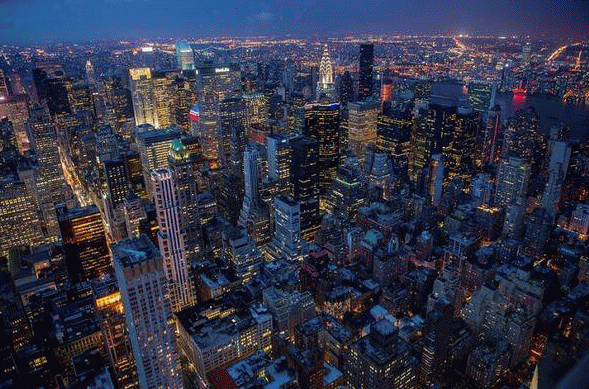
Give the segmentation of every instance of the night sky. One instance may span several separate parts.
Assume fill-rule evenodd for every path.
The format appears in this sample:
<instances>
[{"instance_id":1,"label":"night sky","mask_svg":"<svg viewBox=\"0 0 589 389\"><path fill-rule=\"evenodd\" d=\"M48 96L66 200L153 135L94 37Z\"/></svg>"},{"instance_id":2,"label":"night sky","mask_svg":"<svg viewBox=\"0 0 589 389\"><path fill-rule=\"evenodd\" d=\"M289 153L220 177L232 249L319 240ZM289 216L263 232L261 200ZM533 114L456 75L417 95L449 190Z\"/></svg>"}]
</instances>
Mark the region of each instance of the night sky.
<instances>
[{"instance_id":1,"label":"night sky","mask_svg":"<svg viewBox=\"0 0 589 389\"><path fill-rule=\"evenodd\" d=\"M250 0L246 1L200 0L0 0L0 42L25 43L52 41L81 41L91 39L177 37L201 37L225 35L281 35L307 36L311 34L380 33L379 32L456 34L461 33L523 34L539 37L543 34L564 37L586 38L589 34L589 0L390 0L386 1L362 0L331 1L327 0Z\"/></svg>"}]
</instances>

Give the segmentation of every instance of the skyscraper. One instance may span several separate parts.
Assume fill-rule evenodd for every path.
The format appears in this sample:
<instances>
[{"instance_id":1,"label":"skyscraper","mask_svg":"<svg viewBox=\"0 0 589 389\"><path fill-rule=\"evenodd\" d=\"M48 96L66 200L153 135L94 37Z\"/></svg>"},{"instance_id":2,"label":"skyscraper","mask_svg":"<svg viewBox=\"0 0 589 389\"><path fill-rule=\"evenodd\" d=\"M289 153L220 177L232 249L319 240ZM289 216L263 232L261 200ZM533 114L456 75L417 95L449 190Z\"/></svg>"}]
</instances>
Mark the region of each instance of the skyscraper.
<instances>
[{"instance_id":1,"label":"skyscraper","mask_svg":"<svg viewBox=\"0 0 589 389\"><path fill-rule=\"evenodd\" d=\"M67 209L64 205L57 207L57 215L62 237L66 264L70 278L75 282L97 278L112 271L111 261L108 248L105 230L101 215L97 207L93 205L81 208Z\"/></svg>"},{"instance_id":2,"label":"skyscraper","mask_svg":"<svg viewBox=\"0 0 589 389\"><path fill-rule=\"evenodd\" d=\"M96 85L96 79L94 67L90 60L87 60L85 67L86 71L86 78L89 85L94 86Z\"/></svg>"},{"instance_id":3,"label":"skyscraper","mask_svg":"<svg viewBox=\"0 0 589 389\"><path fill-rule=\"evenodd\" d=\"M495 106L496 86L495 82L489 82L472 80L468 84L468 103L475 111L480 112L485 112Z\"/></svg>"},{"instance_id":4,"label":"skyscraper","mask_svg":"<svg viewBox=\"0 0 589 389\"><path fill-rule=\"evenodd\" d=\"M185 244L186 235L182 228L180 221L180 211L178 201L180 195L176 189L176 184L172 172L168 169L158 169L151 172L151 177L153 188L154 201L156 205L156 209L159 229L158 234L158 241L161 254L163 258L165 272L168 282L172 311L177 312L196 304L196 294L195 285L190 272L190 265Z\"/></svg>"},{"instance_id":5,"label":"skyscraper","mask_svg":"<svg viewBox=\"0 0 589 389\"><path fill-rule=\"evenodd\" d=\"M0 71L0 96L5 98L8 97L9 93L8 89L8 85L5 78L3 73L1 69Z\"/></svg>"},{"instance_id":6,"label":"skyscraper","mask_svg":"<svg viewBox=\"0 0 589 389\"><path fill-rule=\"evenodd\" d=\"M373 44L360 44L359 71L359 89L358 94L361 101L369 99L372 95L373 71L374 48Z\"/></svg>"},{"instance_id":7,"label":"skyscraper","mask_svg":"<svg viewBox=\"0 0 589 389\"><path fill-rule=\"evenodd\" d=\"M166 130L144 131L137 133L136 138L136 142L140 157L143 170L144 181L146 185L148 198L152 196L152 191L150 179L150 171L154 169L163 168L168 166L168 155L172 141L180 136L179 132L171 129Z\"/></svg>"},{"instance_id":8,"label":"skyscraper","mask_svg":"<svg viewBox=\"0 0 589 389\"><path fill-rule=\"evenodd\" d=\"M220 166L235 175L240 176L243 172L242 168L243 154L246 142L245 128L246 112L246 106L244 100L240 97L225 98L219 103L218 132L218 137L219 153L218 155Z\"/></svg>"},{"instance_id":9,"label":"skyscraper","mask_svg":"<svg viewBox=\"0 0 589 389\"><path fill-rule=\"evenodd\" d=\"M207 63L197 69L196 78L196 88L199 108L200 110L200 121L192 121L192 133L199 138L202 148L204 157L210 159L215 159L219 158L219 144L218 129L219 105L221 101L240 93L241 89L241 74L239 68L233 65L221 65L215 66L211 63Z\"/></svg>"},{"instance_id":10,"label":"skyscraper","mask_svg":"<svg viewBox=\"0 0 589 389\"><path fill-rule=\"evenodd\" d=\"M39 102L45 100L51 116L58 114L71 113L71 109L68 96L68 92L71 87L70 83L60 64L56 63L45 63L39 65L32 71L35 88Z\"/></svg>"},{"instance_id":11,"label":"skyscraper","mask_svg":"<svg viewBox=\"0 0 589 389\"><path fill-rule=\"evenodd\" d=\"M367 102L360 102L348 103L348 147L360 158L364 158L365 151L369 145L376 144L377 138L377 127L379 108L379 103L376 101Z\"/></svg>"},{"instance_id":12,"label":"skyscraper","mask_svg":"<svg viewBox=\"0 0 589 389\"><path fill-rule=\"evenodd\" d=\"M525 197L527 193L531 169L529 165L522 159L511 156L501 161L497 176L497 184L495 196L495 203L499 205L504 205L512 203L519 197Z\"/></svg>"},{"instance_id":13,"label":"skyscraper","mask_svg":"<svg viewBox=\"0 0 589 389\"><path fill-rule=\"evenodd\" d=\"M330 102L334 97L334 79L333 68L329 54L327 46L326 45L320 62L319 75L319 79L317 83L316 94L317 100L321 100L324 98Z\"/></svg>"},{"instance_id":14,"label":"skyscraper","mask_svg":"<svg viewBox=\"0 0 589 389\"><path fill-rule=\"evenodd\" d=\"M6 256L9 250L14 247L26 247L39 245L43 243L44 238L37 214L36 205L25 184L11 177L5 177L0 180L0 255Z\"/></svg>"},{"instance_id":15,"label":"skyscraper","mask_svg":"<svg viewBox=\"0 0 589 389\"><path fill-rule=\"evenodd\" d=\"M320 195L325 195L332 182L336 175L340 160L339 148L340 144L340 108L339 104L331 104L327 105L319 104L307 104L305 107L305 126L303 132L304 135L318 142L319 148L318 163L321 168L319 170L319 189Z\"/></svg>"},{"instance_id":16,"label":"skyscraper","mask_svg":"<svg viewBox=\"0 0 589 389\"><path fill-rule=\"evenodd\" d=\"M552 140L550 146L550 160L548 168L548 180L542 199L542 207L554 218L558 209L563 185L567 174L571 153L571 147L564 141L558 141Z\"/></svg>"},{"instance_id":17,"label":"skyscraper","mask_svg":"<svg viewBox=\"0 0 589 389\"><path fill-rule=\"evenodd\" d=\"M181 70L194 70L195 68L193 50L189 43L185 41L178 41L175 46L176 53L176 57L178 65Z\"/></svg>"},{"instance_id":18,"label":"skyscraper","mask_svg":"<svg viewBox=\"0 0 589 389\"><path fill-rule=\"evenodd\" d=\"M126 322L137 367L140 388L167 388L178 389L183 387L180 362L175 339L175 333L172 323L173 318L169 299L167 282L162 258L157 249L145 234L137 238L127 239L111 245L114 266L123 304Z\"/></svg>"},{"instance_id":19,"label":"skyscraper","mask_svg":"<svg viewBox=\"0 0 589 389\"><path fill-rule=\"evenodd\" d=\"M268 169L268 176L273 180L278 181L280 186L284 189L288 189L290 186L291 150L287 136L280 134L269 134L266 138Z\"/></svg>"},{"instance_id":20,"label":"skyscraper","mask_svg":"<svg viewBox=\"0 0 589 389\"><path fill-rule=\"evenodd\" d=\"M138 126L142 124L150 124L158 129L159 123L157 115L156 104L152 78L151 71L149 68L129 68L130 86L133 104L133 108L135 117L135 124Z\"/></svg>"},{"instance_id":21,"label":"skyscraper","mask_svg":"<svg viewBox=\"0 0 589 389\"><path fill-rule=\"evenodd\" d=\"M300 202L301 216L301 231L305 237L311 237L320 226L319 207L319 167L318 163L319 157L319 146L318 142L302 135L288 141L291 147L292 156L291 167L291 180L294 199Z\"/></svg>"}]
</instances>

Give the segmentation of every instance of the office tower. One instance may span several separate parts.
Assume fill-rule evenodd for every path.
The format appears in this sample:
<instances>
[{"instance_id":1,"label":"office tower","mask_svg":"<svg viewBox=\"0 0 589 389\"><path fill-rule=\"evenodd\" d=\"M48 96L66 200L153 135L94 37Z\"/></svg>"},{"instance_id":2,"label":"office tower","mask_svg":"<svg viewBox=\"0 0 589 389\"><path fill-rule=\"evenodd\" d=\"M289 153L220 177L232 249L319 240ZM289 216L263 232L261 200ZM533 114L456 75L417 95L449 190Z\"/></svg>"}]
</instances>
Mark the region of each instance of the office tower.
<instances>
[{"instance_id":1,"label":"office tower","mask_svg":"<svg viewBox=\"0 0 589 389\"><path fill-rule=\"evenodd\" d=\"M319 170L319 189L320 195L325 195L332 182L336 175L337 169L340 163L339 147L340 145L340 108L339 104L331 104L327 105L319 104L309 104L305 106L305 126L303 132L304 135L318 142L319 150L318 163L321 168Z\"/></svg>"},{"instance_id":2,"label":"office tower","mask_svg":"<svg viewBox=\"0 0 589 389\"><path fill-rule=\"evenodd\" d=\"M87 83L92 86L96 86L97 79L96 81L96 79L94 67L90 60L87 60L86 65L85 63L86 77Z\"/></svg>"},{"instance_id":3,"label":"office tower","mask_svg":"<svg viewBox=\"0 0 589 389\"><path fill-rule=\"evenodd\" d=\"M291 260L302 259L301 244L301 220L300 203L291 197L281 196L277 196L274 201L275 214L274 231L274 236L272 244L273 250L277 252L278 256L282 256Z\"/></svg>"},{"instance_id":4,"label":"office tower","mask_svg":"<svg viewBox=\"0 0 589 389\"><path fill-rule=\"evenodd\" d=\"M60 229L62 237L66 263L70 278L75 282L97 278L112 271L111 260L109 254L105 230L101 214L97 207L93 205L84 207L69 209L61 204L56 210Z\"/></svg>"},{"instance_id":5,"label":"office tower","mask_svg":"<svg viewBox=\"0 0 589 389\"><path fill-rule=\"evenodd\" d=\"M444 178L444 165L441 154L436 154L432 156L430 170L430 177L429 194L431 197L432 205L435 207L439 206L441 201L442 195L443 186Z\"/></svg>"},{"instance_id":6,"label":"office tower","mask_svg":"<svg viewBox=\"0 0 589 389\"><path fill-rule=\"evenodd\" d=\"M108 196L113 209L116 209L119 205L123 203L130 189L130 184L127 172L125 160L122 158L117 158L115 159L108 159L103 162L103 167L107 190Z\"/></svg>"},{"instance_id":7,"label":"office tower","mask_svg":"<svg viewBox=\"0 0 589 389\"><path fill-rule=\"evenodd\" d=\"M185 41L178 41L175 46L177 63L178 63L178 67L182 70L194 70L195 68L193 50L189 43Z\"/></svg>"},{"instance_id":8,"label":"office tower","mask_svg":"<svg viewBox=\"0 0 589 389\"><path fill-rule=\"evenodd\" d=\"M141 222L147 220L147 214L142 199L137 196L134 192L130 192L127 196L124 201L124 207L125 229L127 233L127 237L131 238L139 236L141 231Z\"/></svg>"},{"instance_id":9,"label":"office tower","mask_svg":"<svg viewBox=\"0 0 589 389\"><path fill-rule=\"evenodd\" d=\"M350 150L360 158L363 158L367 147L377 142L377 124L379 109L379 102L354 102L348 104L348 146Z\"/></svg>"},{"instance_id":10,"label":"office tower","mask_svg":"<svg viewBox=\"0 0 589 389\"><path fill-rule=\"evenodd\" d=\"M547 210L553 219L558 211L562 188L567 174L571 153L571 147L566 141L551 141L550 146L550 159L548 169L548 180L542 199L542 207Z\"/></svg>"},{"instance_id":11,"label":"office tower","mask_svg":"<svg viewBox=\"0 0 589 389\"><path fill-rule=\"evenodd\" d=\"M105 346L114 374L114 378L120 388L125 389L137 388L139 384L138 382L137 371L128 331L126 325L123 304L121 294L114 275L109 275L92 281L91 285L95 303L96 315L101 327L104 339Z\"/></svg>"},{"instance_id":12,"label":"office tower","mask_svg":"<svg viewBox=\"0 0 589 389\"><path fill-rule=\"evenodd\" d=\"M360 170L350 164L346 164L343 166L339 167L337 175L332 183L327 197L328 209L331 213L344 215L344 217L352 219L356 216L358 208L364 203L364 193L360 179Z\"/></svg>"},{"instance_id":13,"label":"office tower","mask_svg":"<svg viewBox=\"0 0 589 389\"><path fill-rule=\"evenodd\" d=\"M260 168L259 164L260 154L257 148L252 146L250 146L245 150L243 158L244 180L244 200L242 210L240 217L239 224L244 227L247 227L247 222L251 210L259 205L259 184L261 180L260 175Z\"/></svg>"},{"instance_id":14,"label":"office tower","mask_svg":"<svg viewBox=\"0 0 589 389\"><path fill-rule=\"evenodd\" d=\"M70 104L73 114L84 113L88 114L94 112L94 108L93 97L88 84L77 84L72 87L70 95Z\"/></svg>"},{"instance_id":15,"label":"office tower","mask_svg":"<svg viewBox=\"0 0 589 389\"><path fill-rule=\"evenodd\" d=\"M450 181L458 176L465 182L469 182L475 163L477 149L476 144L476 140L479 124L478 113L467 107L457 107L445 112L445 109L436 108L437 113L436 116L437 119L436 126L441 125L440 133L441 137L441 144L440 144L448 181Z\"/></svg>"},{"instance_id":16,"label":"office tower","mask_svg":"<svg viewBox=\"0 0 589 389\"><path fill-rule=\"evenodd\" d=\"M473 80L468 83L468 88L467 97L468 105L478 112L486 112L495 106L496 88L496 83L491 82Z\"/></svg>"},{"instance_id":17,"label":"office tower","mask_svg":"<svg viewBox=\"0 0 589 389\"><path fill-rule=\"evenodd\" d=\"M118 87L112 90L112 102L116 117L118 121L120 130L118 131L123 137L128 138L134 135L132 131L135 127L136 123L134 117L132 93L128 88Z\"/></svg>"},{"instance_id":18,"label":"office tower","mask_svg":"<svg viewBox=\"0 0 589 389\"><path fill-rule=\"evenodd\" d=\"M202 148L204 157L210 159L218 159L219 155L218 118L220 114L219 110L220 102L227 98L232 97L240 93L241 89L241 76L239 68L233 65L221 65L215 66L211 63L207 63L197 69L196 80L196 89L200 111L201 120L197 122L192 122L192 134L199 138Z\"/></svg>"},{"instance_id":19,"label":"office tower","mask_svg":"<svg viewBox=\"0 0 589 389\"><path fill-rule=\"evenodd\" d=\"M339 93L340 103L345 104L349 102L354 100L354 81L348 70L341 77L339 87Z\"/></svg>"},{"instance_id":20,"label":"office tower","mask_svg":"<svg viewBox=\"0 0 589 389\"><path fill-rule=\"evenodd\" d=\"M381 151L387 152L391 157L393 168L396 174L403 176L408 173L409 154L411 147L411 134L413 127L413 121L410 111L395 111L378 115L377 130L377 140L376 147Z\"/></svg>"},{"instance_id":21,"label":"office tower","mask_svg":"<svg viewBox=\"0 0 589 389\"><path fill-rule=\"evenodd\" d=\"M268 100L267 96L263 93L259 92L253 92L249 93L246 93L242 96L245 102L246 108L246 124L248 128L253 125L266 125L268 118L268 113L269 107Z\"/></svg>"},{"instance_id":22,"label":"office tower","mask_svg":"<svg viewBox=\"0 0 589 389\"><path fill-rule=\"evenodd\" d=\"M319 197L319 172L320 168L318 164L319 156L319 145L316 141L304 136L299 136L288 141L291 147L292 158L291 163L291 180L294 199L300 202L301 214L301 231L305 237L311 237L320 225L318 195Z\"/></svg>"},{"instance_id":23,"label":"office tower","mask_svg":"<svg viewBox=\"0 0 589 389\"><path fill-rule=\"evenodd\" d=\"M502 234L510 238L517 239L521 236L523 230L526 207L525 199L520 197L511 203L507 205L505 213L505 217L503 227Z\"/></svg>"},{"instance_id":24,"label":"office tower","mask_svg":"<svg viewBox=\"0 0 589 389\"><path fill-rule=\"evenodd\" d=\"M505 205L513 202L519 197L526 198L530 176L530 166L521 158L511 156L502 160L499 166L496 183L495 203L499 205Z\"/></svg>"},{"instance_id":25,"label":"office tower","mask_svg":"<svg viewBox=\"0 0 589 389\"><path fill-rule=\"evenodd\" d=\"M370 333L349 346L349 350L344 361L344 368L348 386L352 389L366 389L389 388L408 389L413 388L416 380L418 360L411 347L406 341L399 337L399 328L385 318L371 324Z\"/></svg>"},{"instance_id":26,"label":"office tower","mask_svg":"<svg viewBox=\"0 0 589 389\"><path fill-rule=\"evenodd\" d=\"M421 358L419 370L419 381L423 388L427 388L439 377L443 375L447 362L447 357L451 339L454 308L448 301L442 297L436 300L434 310L428 312L427 317L425 336L425 343L421 353Z\"/></svg>"},{"instance_id":27,"label":"office tower","mask_svg":"<svg viewBox=\"0 0 589 389\"><path fill-rule=\"evenodd\" d=\"M224 230L222 234L223 245L222 252L222 256L225 262L234 268L234 269L244 284L252 278L259 274L261 264L263 259L260 251L256 244L245 228L241 227L231 227Z\"/></svg>"},{"instance_id":28,"label":"office tower","mask_svg":"<svg viewBox=\"0 0 589 389\"><path fill-rule=\"evenodd\" d=\"M186 232L182 229L181 212L178 201L181 194L177 191L173 173L168 169L159 169L151 171L154 201L156 208L159 229L158 234L158 240L160 251L162 256L170 294L170 300L172 311L177 312L196 304L196 295L195 284L190 272L190 264L186 247Z\"/></svg>"},{"instance_id":29,"label":"office tower","mask_svg":"<svg viewBox=\"0 0 589 389\"><path fill-rule=\"evenodd\" d=\"M67 114L71 113L71 109L68 96L71 85L64 72L60 64L56 63L47 63L43 64L39 64L32 72L35 88L39 102L45 100L51 116L58 114Z\"/></svg>"},{"instance_id":30,"label":"office tower","mask_svg":"<svg viewBox=\"0 0 589 389\"><path fill-rule=\"evenodd\" d=\"M150 176L150 171L156 169L168 167L168 154L173 140L179 138L180 134L177 130L169 129L165 130L161 130L147 131L143 131L136 134L136 143L140 155L143 172L144 180L146 186L148 198L152 198L152 194Z\"/></svg>"},{"instance_id":31,"label":"office tower","mask_svg":"<svg viewBox=\"0 0 589 389\"><path fill-rule=\"evenodd\" d=\"M241 176L243 172L242 165L243 157L246 141L245 130L246 108L244 100L240 97L232 97L220 101L219 106L218 140L219 148L219 152L218 157L220 166L233 174L237 176Z\"/></svg>"},{"instance_id":32,"label":"office tower","mask_svg":"<svg viewBox=\"0 0 589 389\"><path fill-rule=\"evenodd\" d=\"M522 46L522 51L521 56L522 64L525 66L529 65L530 61L531 48L531 44L529 42Z\"/></svg>"},{"instance_id":33,"label":"office tower","mask_svg":"<svg viewBox=\"0 0 589 389\"><path fill-rule=\"evenodd\" d=\"M7 81L4 75L2 70L0 68L0 98L7 98L9 94L8 86Z\"/></svg>"},{"instance_id":34,"label":"office tower","mask_svg":"<svg viewBox=\"0 0 589 389\"><path fill-rule=\"evenodd\" d=\"M359 100L363 101L371 98L372 94L373 80L373 70L374 48L373 44L360 44L359 69L359 89L358 94Z\"/></svg>"},{"instance_id":35,"label":"office tower","mask_svg":"<svg viewBox=\"0 0 589 389\"><path fill-rule=\"evenodd\" d=\"M172 119L173 97L171 94L171 87L173 80L173 73L161 72L152 72L153 91L157 120L157 124L156 128L167 128L171 126L173 122Z\"/></svg>"},{"instance_id":36,"label":"office tower","mask_svg":"<svg viewBox=\"0 0 589 389\"><path fill-rule=\"evenodd\" d=\"M35 202L24 183L9 176L0 179L0 255L6 256L11 248L16 247L27 247L41 245L44 241L44 237L38 216Z\"/></svg>"},{"instance_id":37,"label":"office tower","mask_svg":"<svg viewBox=\"0 0 589 389\"><path fill-rule=\"evenodd\" d=\"M183 387L180 360L176 346L175 331L172 324L173 316L169 300L168 289L163 260L157 249L145 234L138 238L128 239L111 245L114 266L123 304L126 322L137 367L138 378L141 388L169 388L174 389Z\"/></svg>"},{"instance_id":38,"label":"office tower","mask_svg":"<svg viewBox=\"0 0 589 389\"><path fill-rule=\"evenodd\" d=\"M334 73L333 68L330 57L328 49L326 45L320 62L319 73L319 79L317 83L316 94L317 100L320 101L324 99L331 102L334 97Z\"/></svg>"},{"instance_id":39,"label":"office tower","mask_svg":"<svg viewBox=\"0 0 589 389\"><path fill-rule=\"evenodd\" d=\"M0 118L6 117L12 124L15 132L18 136L17 140L19 151L23 153L31 147L24 139L28 140L29 136L24 136L27 132L26 124L29 118L29 97L25 94L18 94L20 95L9 96L5 96L4 99L0 99Z\"/></svg>"},{"instance_id":40,"label":"office tower","mask_svg":"<svg viewBox=\"0 0 589 389\"><path fill-rule=\"evenodd\" d=\"M157 114L155 94L151 71L149 68L130 68L129 73L130 78L129 81L133 105L133 110L135 118L135 125L138 126L142 124L150 124L156 128L160 127Z\"/></svg>"},{"instance_id":41,"label":"office tower","mask_svg":"<svg viewBox=\"0 0 589 389\"><path fill-rule=\"evenodd\" d=\"M191 125L191 120L197 121L201 118L196 114L198 111L198 104L196 107L196 112L191 113L197 99L194 87L194 77L185 77L183 78L176 78L171 85L171 91L173 102L172 113L172 121L185 133L190 133Z\"/></svg>"},{"instance_id":42,"label":"office tower","mask_svg":"<svg viewBox=\"0 0 589 389\"><path fill-rule=\"evenodd\" d=\"M502 135L501 116L501 109L499 105L497 105L488 111L487 121L484 133L482 163L485 164L491 164L497 162L501 153L502 146L500 140Z\"/></svg>"},{"instance_id":43,"label":"office tower","mask_svg":"<svg viewBox=\"0 0 589 389\"><path fill-rule=\"evenodd\" d=\"M288 139L285 135L279 134L269 134L266 138L268 169L268 176L273 180L277 181L282 188L287 190L290 186L291 151Z\"/></svg>"}]
</instances>

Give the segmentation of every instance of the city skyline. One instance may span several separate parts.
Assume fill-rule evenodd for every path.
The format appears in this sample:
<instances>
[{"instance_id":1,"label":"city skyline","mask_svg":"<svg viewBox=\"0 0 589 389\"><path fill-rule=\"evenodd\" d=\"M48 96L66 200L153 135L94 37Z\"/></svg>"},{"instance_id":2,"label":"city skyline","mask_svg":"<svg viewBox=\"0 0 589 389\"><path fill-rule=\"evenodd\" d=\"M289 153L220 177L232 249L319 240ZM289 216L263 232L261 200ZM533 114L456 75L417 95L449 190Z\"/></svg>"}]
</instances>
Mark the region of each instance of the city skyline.
<instances>
[{"instance_id":1,"label":"city skyline","mask_svg":"<svg viewBox=\"0 0 589 389\"><path fill-rule=\"evenodd\" d=\"M421 0L413 2L385 2L352 0L336 5L324 0L306 0L293 3L270 0L256 2L226 1L223 5L181 0L171 4L164 0L110 0L88 1L84 0L12 1L0 1L0 43L39 44L51 42L68 42L119 39L270 35L275 36L321 36L365 33L434 34L458 35L463 34L522 35L537 38L570 38L587 39L589 29L589 8L584 0L566 0L562 2L522 0L517 2L499 0L489 4L482 1L470 2L459 0L441 3L433 0Z\"/></svg>"}]
</instances>

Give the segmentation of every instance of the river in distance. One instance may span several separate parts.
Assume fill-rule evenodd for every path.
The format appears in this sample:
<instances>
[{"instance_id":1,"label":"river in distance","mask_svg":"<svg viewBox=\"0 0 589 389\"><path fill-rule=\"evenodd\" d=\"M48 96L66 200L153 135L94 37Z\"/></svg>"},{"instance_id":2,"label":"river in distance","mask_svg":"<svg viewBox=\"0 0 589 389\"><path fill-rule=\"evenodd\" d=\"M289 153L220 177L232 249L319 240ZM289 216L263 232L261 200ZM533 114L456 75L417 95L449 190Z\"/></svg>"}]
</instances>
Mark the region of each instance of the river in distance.
<instances>
[{"instance_id":1,"label":"river in distance","mask_svg":"<svg viewBox=\"0 0 589 389\"><path fill-rule=\"evenodd\" d=\"M497 93L495 102L501 106L501 114L503 119L507 119L513 116L519 110L531 107L539 114L539 132L548 135L551 127L563 124L570 128L568 138L584 141L589 140L589 105L572 104L566 103L555 97L547 95L514 95L510 93Z\"/></svg>"}]
</instances>

